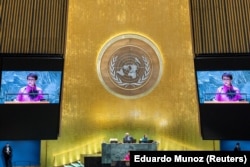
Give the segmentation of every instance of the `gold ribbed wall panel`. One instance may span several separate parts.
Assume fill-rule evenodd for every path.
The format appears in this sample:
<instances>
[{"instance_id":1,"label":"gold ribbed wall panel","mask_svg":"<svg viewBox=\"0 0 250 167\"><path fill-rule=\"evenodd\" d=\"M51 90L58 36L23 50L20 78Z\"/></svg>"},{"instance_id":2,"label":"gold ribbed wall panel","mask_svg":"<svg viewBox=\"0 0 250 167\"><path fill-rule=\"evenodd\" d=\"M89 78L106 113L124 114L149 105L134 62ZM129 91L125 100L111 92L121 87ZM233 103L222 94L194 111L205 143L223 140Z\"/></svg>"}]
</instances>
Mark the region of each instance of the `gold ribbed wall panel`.
<instances>
[{"instance_id":1,"label":"gold ribbed wall panel","mask_svg":"<svg viewBox=\"0 0 250 167\"><path fill-rule=\"evenodd\" d=\"M60 137L56 141L42 141L41 163L43 167L59 166L80 159L80 154L95 154L101 152L101 143L104 141L108 142L110 138L117 138L121 141L124 133L128 131L138 140L146 132L150 138L159 142L159 150L211 150L218 149L218 142L208 141L202 140L199 125L199 119L194 70L189 5L189 0L71 0L69 2L67 34L65 59L64 82L62 104L62 113ZM158 85L147 95L143 97L135 99L124 99L114 96L105 89L98 77L97 68L97 62L98 54L107 41L116 36L126 33L142 35L150 40L155 44L160 51L163 62L162 70L162 77Z\"/></svg>"},{"instance_id":2,"label":"gold ribbed wall panel","mask_svg":"<svg viewBox=\"0 0 250 167\"><path fill-rule=\"evenodd\" d=\"M0 13L1 22L0 29L0 53L36 53L59 54L63 54L65 51L65 45L67 12L67 8L68 0L0 0L0 4L1 8Z\"/></svg>"},{"instance_id":3,"label":"gold ribbed wall panel","mask_svg":"<svg viewBox=\"0 0 250 167\"><path fill-rule=\"evenodd\" d=\"M249 31L250 23L250 0L190 0L190 6L192 22L193 40L194 54L213 53L250 53L250 29Z\"/></svg>"}]
</instances>

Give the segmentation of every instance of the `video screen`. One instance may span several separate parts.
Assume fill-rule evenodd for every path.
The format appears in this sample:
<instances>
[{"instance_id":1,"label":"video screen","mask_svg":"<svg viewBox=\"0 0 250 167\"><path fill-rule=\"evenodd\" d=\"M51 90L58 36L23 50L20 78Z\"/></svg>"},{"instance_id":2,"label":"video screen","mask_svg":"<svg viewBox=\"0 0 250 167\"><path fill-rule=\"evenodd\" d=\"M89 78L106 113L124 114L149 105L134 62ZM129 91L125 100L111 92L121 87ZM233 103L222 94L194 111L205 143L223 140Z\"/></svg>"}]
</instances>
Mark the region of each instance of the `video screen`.
<instances>
[{"instance_id":1,"label":"video screen","mask_svg":"<svg viewBox=\"0 0 250 167\"><path fill-rule=\"evenodd\" d=\"M250 128L250 63L250 55L244 54L209 54L207 55L198 55L194 58L195 78L197 94L197 98L199 109L199 113L200 129L202 138L206 140L250 140L250 134L245 131Z\"/></svg>"},{"instance_id":2,"label":"video screen","mask_svg":"<svg viewBox=\"0 0 250 167\"><path fill-rule=\"evenodd\" d=\"M249 103L249 99L248 98L250 94L250 70L237 70L239 71L233 70L235 71L196 71L197 80L199 96L199 103L221 103L219 104L233 103L237 104L242 103Z\"/></svg>"},{"instance_id":3,"label":"video screen","mask_svg":"<svg viewBox=\"0 0 250 167\"><path fill-rule=\"evenodd\" d=\"M18 104L31 103L38 104L45 103L58 104L60 100L61 81L62 73L61 71L2 71L1 87L0 96L0 103L7 104Z\"/></svg>"},{"instance_id":4,"label":"video screen","mask_svg":"<svg viewBox=\"0 0 250 167\"><path fill-rule=\"evenodd\" d=\"M60 55L35 55L20 54L16 55L12 54L1 54L0 59L0 134L0 140L48 140L57 139L59 135L60 129L61 102L63 78L64 66L64 58Z\"/></svg>"}]
</instances>

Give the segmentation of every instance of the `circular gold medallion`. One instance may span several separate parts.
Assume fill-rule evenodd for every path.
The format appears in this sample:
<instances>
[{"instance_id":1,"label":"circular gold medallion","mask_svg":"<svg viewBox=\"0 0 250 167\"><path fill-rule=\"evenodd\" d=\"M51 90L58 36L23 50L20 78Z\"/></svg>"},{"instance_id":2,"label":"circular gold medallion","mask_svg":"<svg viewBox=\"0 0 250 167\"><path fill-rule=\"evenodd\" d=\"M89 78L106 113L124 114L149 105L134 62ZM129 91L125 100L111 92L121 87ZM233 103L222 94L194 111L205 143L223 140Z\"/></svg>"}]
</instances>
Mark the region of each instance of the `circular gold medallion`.
<instances>
[{"instance_id":1,"label":"circular gold medallion","mask_svg":"<svg viewBox=\"0 0 250 167\"><path fill-rule=\"evenodd\" d=\"M125 34L113 38L106 43L101 50L98 57L97 68L99 78L106 89L111 93L119 97L126 98L136 98L144 96L153 90L154 87L156 86L160 79L162 71L162 63L160 53L156 46L149 40L145 37L133 34Z\"/></svg>"}]
</instances>

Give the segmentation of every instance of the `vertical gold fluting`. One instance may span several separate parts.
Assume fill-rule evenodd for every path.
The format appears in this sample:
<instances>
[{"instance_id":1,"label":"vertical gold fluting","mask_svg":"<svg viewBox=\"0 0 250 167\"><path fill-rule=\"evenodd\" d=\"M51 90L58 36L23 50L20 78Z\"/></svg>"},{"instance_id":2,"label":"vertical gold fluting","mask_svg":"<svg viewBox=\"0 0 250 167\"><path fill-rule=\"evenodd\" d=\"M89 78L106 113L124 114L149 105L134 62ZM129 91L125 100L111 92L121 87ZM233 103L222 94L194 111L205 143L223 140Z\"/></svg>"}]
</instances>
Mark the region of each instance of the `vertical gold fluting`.
<instances>
[{"instance_id":1,"label":"vertical gold fluting","mask_svg":"<svg viewBox=\"0 0 250 167\"><path fill-rule=\"evenodd\" d=\"M1 21L0 52L3 53L32 53L55 54L63 54L65 51L66 26L67 10L67 6L68 0L24 0L20 1L12 0L1 0Z\"/></svg>"},{"instance_id":2,"label":"vertical gold fluting","mask_svg":"<svg viewBox=\"0 0 250 167\"><path fill-rule=\"evenodd\" d=\"M57 141L43 141L42 144L41 160L42 166L59 166L80 159L80 154L97 154L101 153L101 143L105 141L108 142L109 138L118 138L120 142L124 134L128 130L137 140L146 132L150 138L159 142L159 150L209 150L218 149L218 142L208 141L202 140L199 127L199 119L193 63L190 13L188 0L149 0L145 1L139 0L87 0L83 1L75 0L70 0L69 5L65 65L62 108L61 132ZM107 41L113 37L126 33L144 36L152 41L160 50L163 62L163 70L161 79L158 85L146 96L134 99L125 99L114 96L105 89L98 78L97 70L97 62L98 54L105 43ZM210 26L208 31L212 31L212 26Z\"/></svg>"},{"instance_id":3,"label":"vertical gold fluting","mask_svg":"<svg viewBox=\"0 0 250 167\"><path fill-rule=\"evenodd\" d=\"M205 53L250 53L250 39L249 30L250 24L249 19L250 11L249 13L250 4L250 0L217 1L219 0L190 0L192 24L194 53L198 54Z\"/></svg>"}]
</instances>

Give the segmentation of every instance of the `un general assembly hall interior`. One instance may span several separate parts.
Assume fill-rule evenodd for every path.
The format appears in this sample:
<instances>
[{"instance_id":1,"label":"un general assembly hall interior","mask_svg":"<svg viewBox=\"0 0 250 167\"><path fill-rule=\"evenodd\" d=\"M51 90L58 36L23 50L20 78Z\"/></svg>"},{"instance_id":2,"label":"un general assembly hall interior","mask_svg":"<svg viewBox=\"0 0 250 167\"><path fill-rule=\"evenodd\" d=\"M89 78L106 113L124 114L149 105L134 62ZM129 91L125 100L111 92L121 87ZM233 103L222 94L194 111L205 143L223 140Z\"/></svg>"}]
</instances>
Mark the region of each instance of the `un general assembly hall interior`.
<instances>
[{"instance_id":1,"label":"un general assembly hall interior","mask_svg":"<svg viewBox=\"0 0 250 167\"><path fill-rule=\"evenodd\" d=\"M11 161L13 167L60 167L83 166L87 167L104 166L116 166L116 162L123 161L128 151L209 151L234 150L235 144L240 142L241 150L250 150L250 135L247 131L250 127L250 37L249 0L0 0L0 143L1 149L8 143L14 152ZM0 167L5 167L4 153L1 153Z\"/></svg>"}]
</instances>

